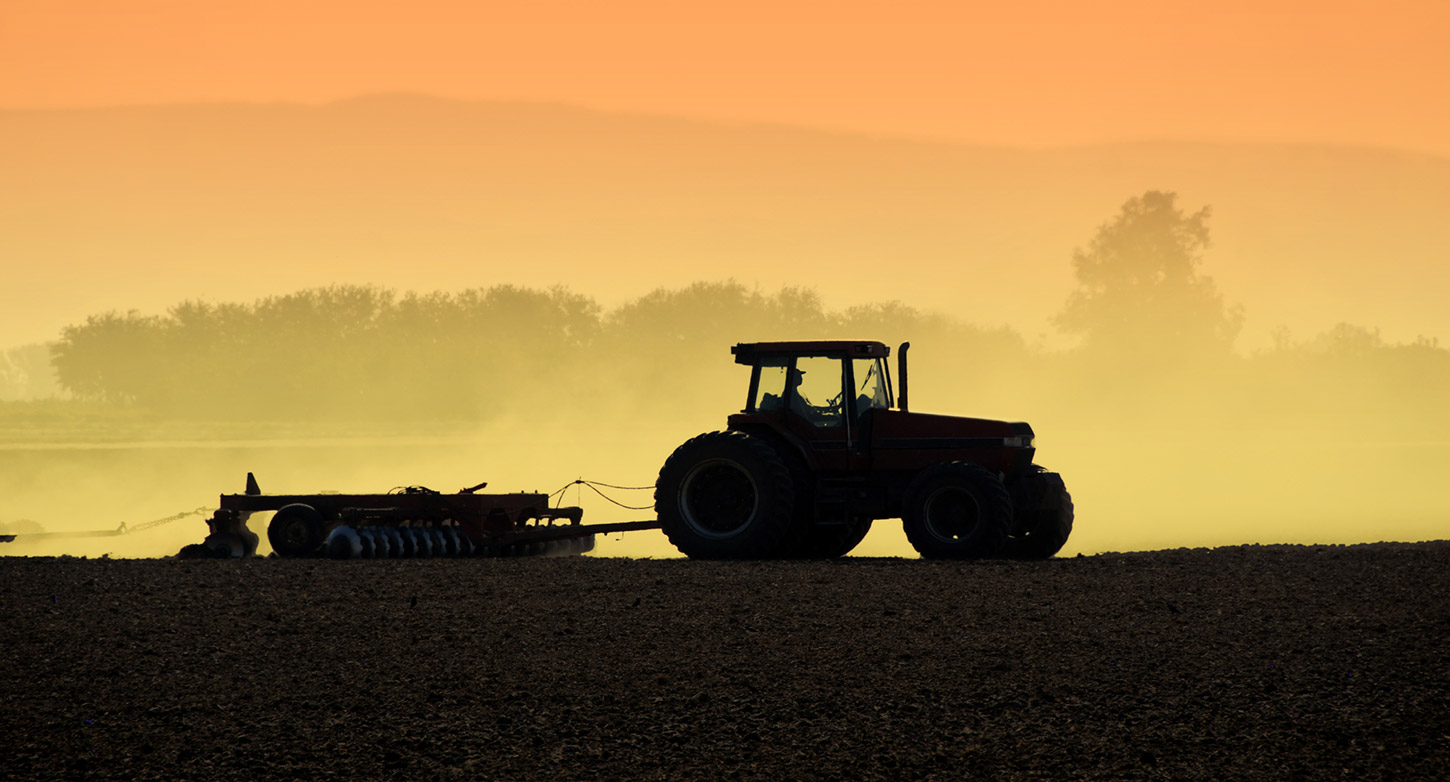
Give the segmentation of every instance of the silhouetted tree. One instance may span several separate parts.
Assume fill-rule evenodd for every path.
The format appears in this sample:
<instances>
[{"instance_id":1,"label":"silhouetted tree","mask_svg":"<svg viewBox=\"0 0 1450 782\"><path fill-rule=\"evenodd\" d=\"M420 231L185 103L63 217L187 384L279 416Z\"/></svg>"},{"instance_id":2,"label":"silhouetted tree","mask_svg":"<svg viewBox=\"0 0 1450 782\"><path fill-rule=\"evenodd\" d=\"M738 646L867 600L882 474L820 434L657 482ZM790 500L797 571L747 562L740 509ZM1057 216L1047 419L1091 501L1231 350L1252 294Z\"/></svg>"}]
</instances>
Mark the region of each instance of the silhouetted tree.
<instances>
[{"instance_id":1,"label":"silhouetted tree","mask_svg":"<svg viewBox=\"0 0 1450 782\"><path fill-rule=\"evenodd\" d=\"M156 365L158 346L164 337L164 324L160 318L143 316L133 310L124 315L114 312L88 317L85 325L65 327L59 341L52 346L52 361L59 384L78 397L116 403L143 403L155 396L157 388L164 380Z\"/></svg>"},{"instance_id":2,"label":"silhouetted tree","mask_svg":"<svg viewBox=\"0 0 1450 782\"><path fill-rule=\"evenodd\" d=\"M1055 321L1063 331L1084 336L1086 346L1097 349L1126 350L1163 356L1168 354L1199 355L1209 351L1228 353L1243 321L1241 307L1226 306L1212 279L1199 271L1203 251L1210 246L1207 206L1190 215L1176 207L1176 193L1149 191L1126 202L1114 220L1101 226L1087 247L1074 251L1073 267L1078 286Z\"/></svg>"}]
</instances>

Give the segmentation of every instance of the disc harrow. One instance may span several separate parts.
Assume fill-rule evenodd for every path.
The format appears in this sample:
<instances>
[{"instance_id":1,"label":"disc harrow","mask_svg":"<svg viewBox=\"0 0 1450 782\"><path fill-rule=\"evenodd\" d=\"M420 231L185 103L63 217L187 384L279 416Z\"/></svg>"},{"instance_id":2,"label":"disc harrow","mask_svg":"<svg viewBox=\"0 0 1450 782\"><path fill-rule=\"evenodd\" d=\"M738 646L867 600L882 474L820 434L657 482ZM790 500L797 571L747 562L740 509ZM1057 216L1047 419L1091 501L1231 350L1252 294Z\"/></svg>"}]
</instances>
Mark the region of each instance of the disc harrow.
<instances>
[{"instance_id":1,"label":"disc harrow","mask_svg":"<svg viewBox=\"0 0 1450 782\"><path fill-rule=\"evenodd\" d=\"M245 493L220 495L219 506L208 521L209 533L204 542L183 548L182 556L239 558L257 555L261 537L248 528L252 513L274 511L266 530L274 555L282 557L329 557L339 559L365 559L473 557L570 556L593 550L596 534L658 528L654 520L584 525L579 507L549 507L550 495L539 493L480 494L486 483L448 494L421 487L408 487L382 494L263 495L253 475L248 472Z\"/></svg>"},{"instance_id":2,"label":"disc harrow","mask_svg":"<svg viewBox=\"0 0 1450 782\"><path fill-rule=\"evenodd\" d=\"M349 525L341 525L331 530L324 545L324 555L336 559L470 557L565 556L593 551L595 540L593 534L558 539L508 543L498 542L475 545L470 538L451 525L438 527L382 526L355 528Z\"/></svg>"}]
</instances>

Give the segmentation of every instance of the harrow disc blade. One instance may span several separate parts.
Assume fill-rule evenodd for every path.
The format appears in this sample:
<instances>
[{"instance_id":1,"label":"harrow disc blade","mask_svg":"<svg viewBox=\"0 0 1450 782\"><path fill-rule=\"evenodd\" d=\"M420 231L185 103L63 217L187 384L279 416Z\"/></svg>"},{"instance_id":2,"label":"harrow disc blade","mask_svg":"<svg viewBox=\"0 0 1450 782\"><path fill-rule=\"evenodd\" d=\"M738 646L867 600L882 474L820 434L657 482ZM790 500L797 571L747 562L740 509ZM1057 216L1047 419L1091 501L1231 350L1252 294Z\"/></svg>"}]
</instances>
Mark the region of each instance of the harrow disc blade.
<instances>
[{"instance_id":1,"label":"harrow disc blade","mask_svg":"<svg viewBox=\"0 0 1450 782\"><path fill-rule=\"evenodd\" d=\"M362 554L362 543L358 533L351 526L343 525L332 530L329 534L324 547L329 557L336 559L360 558Z\"/></svg>"}]
</instances>

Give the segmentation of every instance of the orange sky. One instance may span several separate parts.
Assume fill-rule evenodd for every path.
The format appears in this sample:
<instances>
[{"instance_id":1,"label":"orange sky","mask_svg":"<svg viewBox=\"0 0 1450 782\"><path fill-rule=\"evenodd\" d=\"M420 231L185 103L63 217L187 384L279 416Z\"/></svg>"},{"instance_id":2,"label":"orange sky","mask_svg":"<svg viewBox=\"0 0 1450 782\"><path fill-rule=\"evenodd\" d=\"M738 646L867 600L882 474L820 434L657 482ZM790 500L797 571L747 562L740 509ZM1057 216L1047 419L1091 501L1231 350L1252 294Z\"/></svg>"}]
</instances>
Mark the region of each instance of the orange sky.
<instances>
[{"instance_id":1,"label":"orange sky","mask_svg":"<svg viewBox=\"0 0 1450 782\"><path fill-rule=\"evenodd\" d=\"M1406 147L1450 156L1450 4L1441 0L1226 0L1214 3L1141 0L992 3L734 2L716 7L653 0L496 2L252 0L246 4L164 0L0 0L0 108L34 108L193 101L325 101L376 91L412 91L457 98L557 101L603 108L1030 145L1154 138L1330 141Z\"/></svg>"}]
</instances>

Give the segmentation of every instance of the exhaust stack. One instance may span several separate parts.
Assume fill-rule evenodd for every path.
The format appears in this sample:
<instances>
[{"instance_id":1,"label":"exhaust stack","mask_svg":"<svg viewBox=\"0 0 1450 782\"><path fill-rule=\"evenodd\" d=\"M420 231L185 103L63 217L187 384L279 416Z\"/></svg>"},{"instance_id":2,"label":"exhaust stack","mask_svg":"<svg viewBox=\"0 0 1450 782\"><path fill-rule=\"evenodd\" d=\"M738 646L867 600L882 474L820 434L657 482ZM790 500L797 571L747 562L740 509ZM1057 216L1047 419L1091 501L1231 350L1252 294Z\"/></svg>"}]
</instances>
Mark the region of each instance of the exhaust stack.
<instances>
[{"instance_id":1,"label":"exhaust stack","mask_svg":"<svg viewBox=\"0 0 1450 782\"><path fill-rule=\"evenodd\" d=\"M898 350L898 373L900 378L899 401L899 409L904 412L908 412L908 370L907 353L911 342L902 342Z\"/></svg>"}]
</instances>

